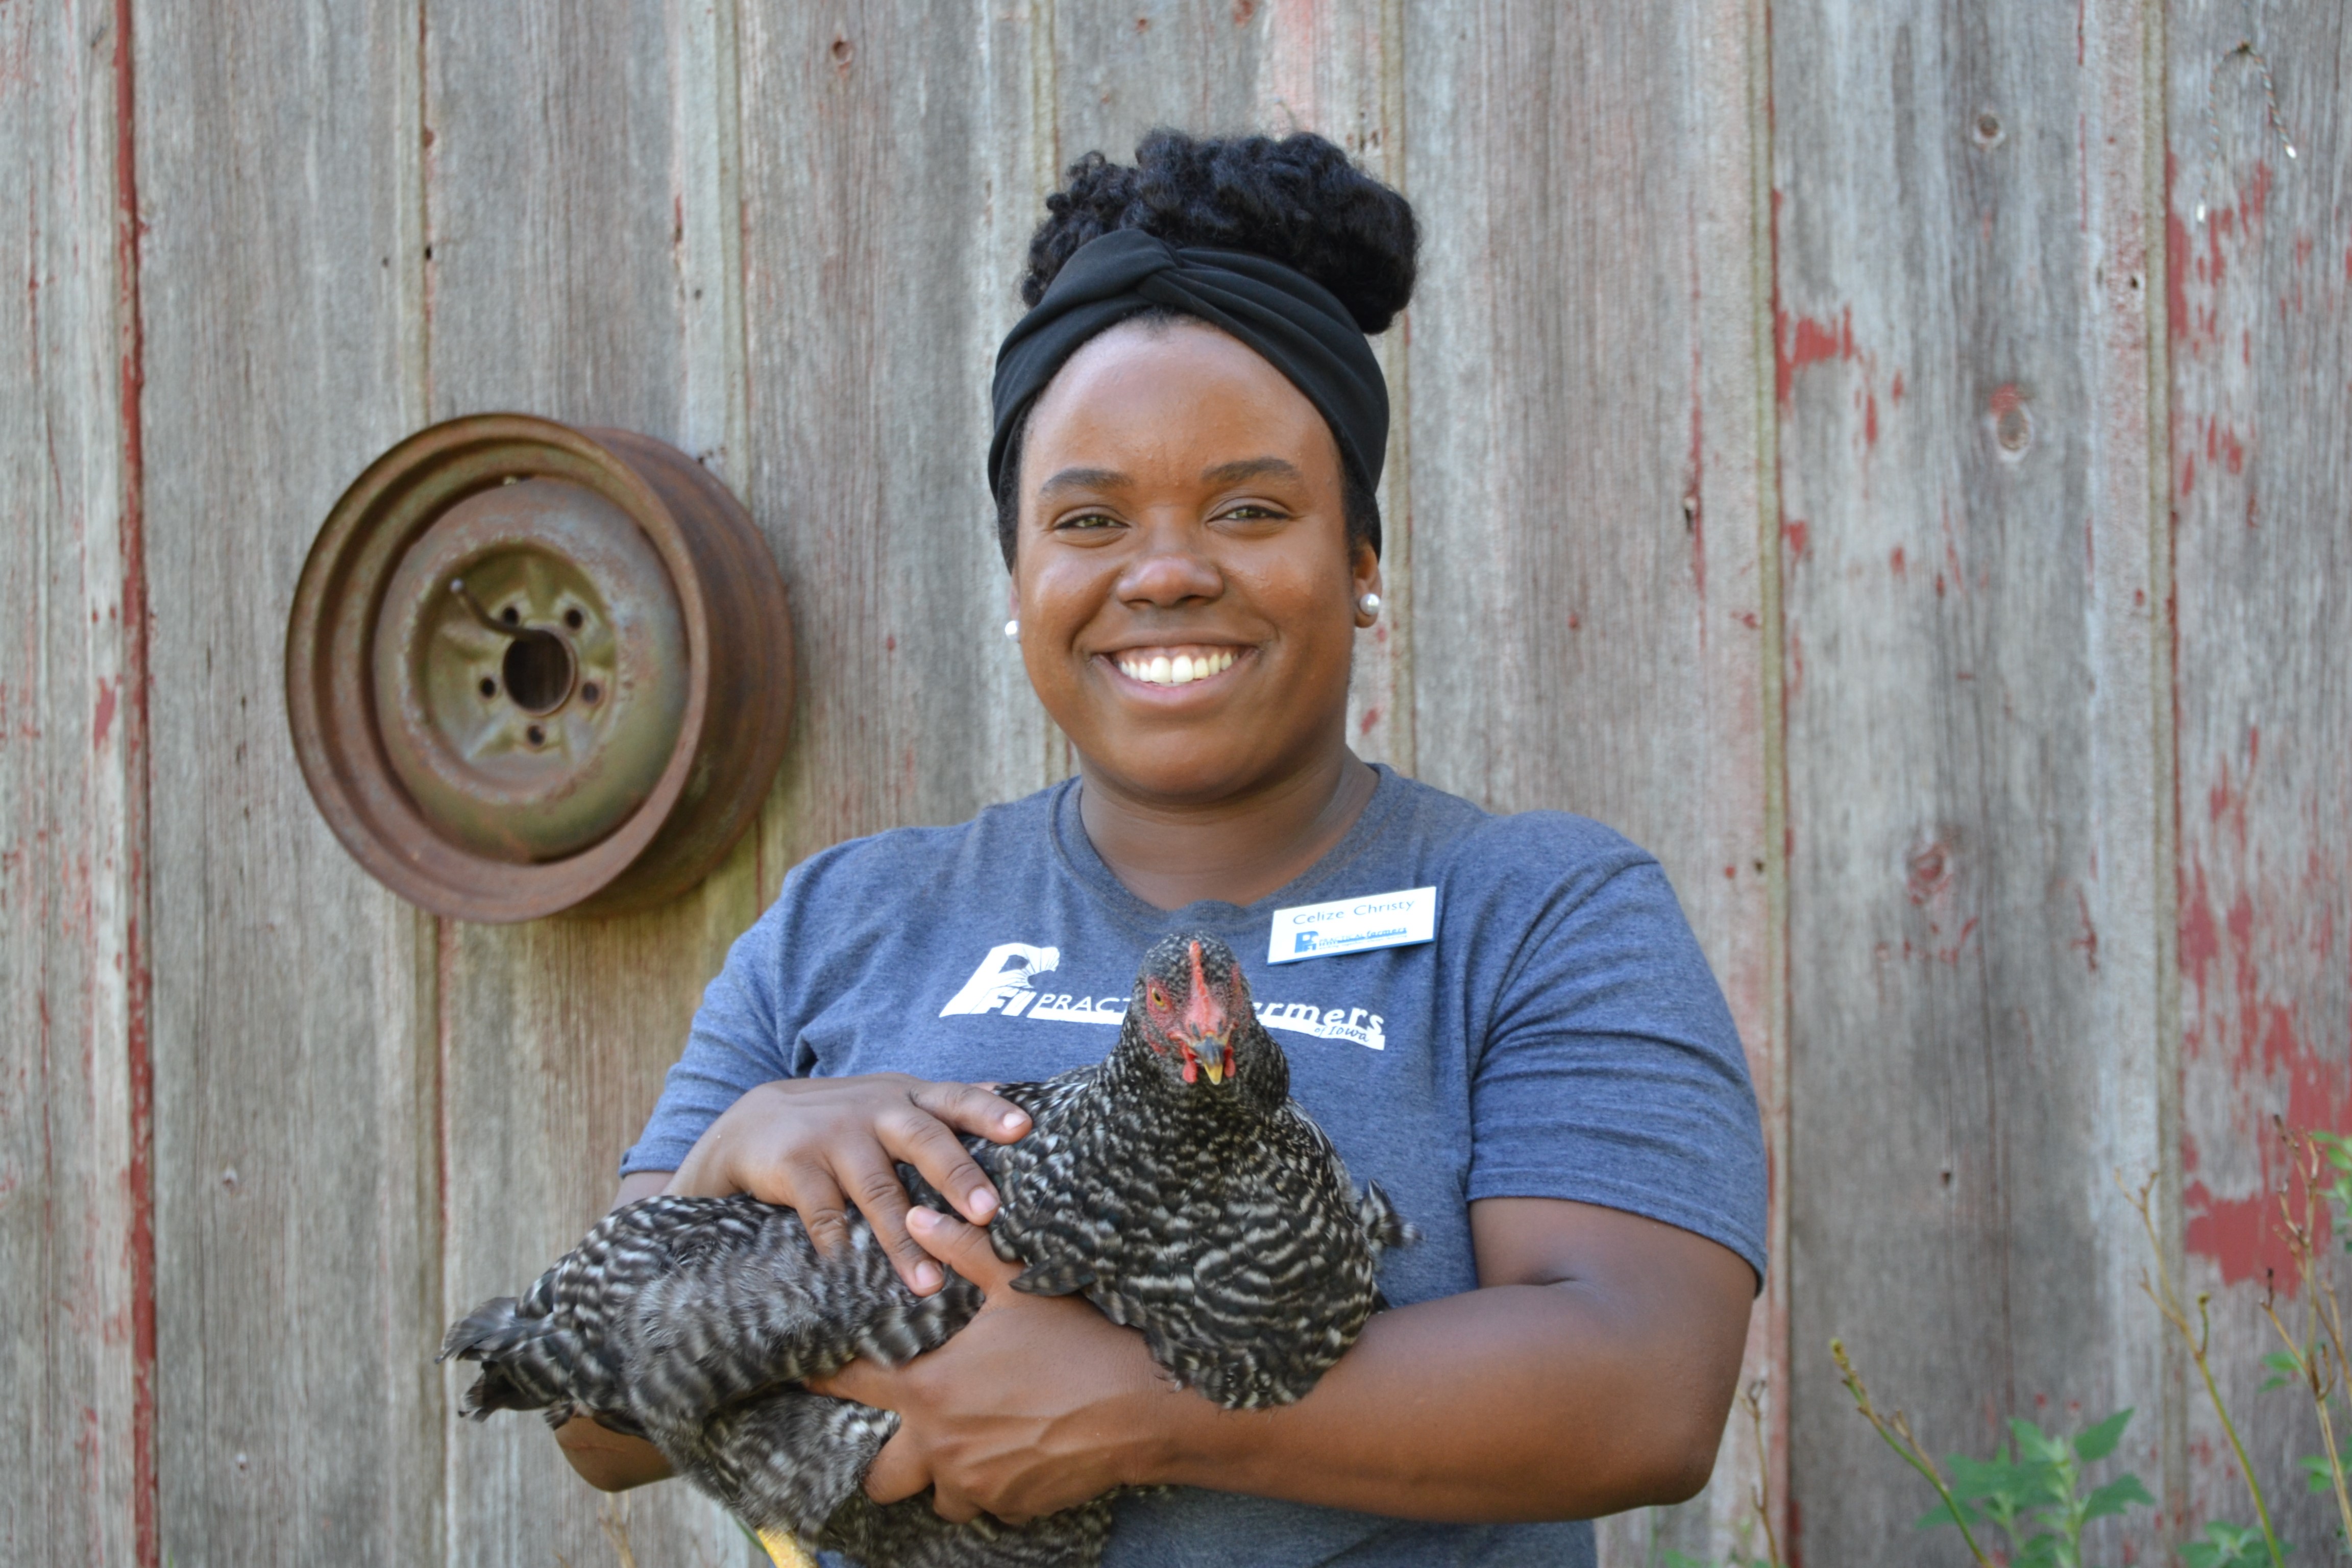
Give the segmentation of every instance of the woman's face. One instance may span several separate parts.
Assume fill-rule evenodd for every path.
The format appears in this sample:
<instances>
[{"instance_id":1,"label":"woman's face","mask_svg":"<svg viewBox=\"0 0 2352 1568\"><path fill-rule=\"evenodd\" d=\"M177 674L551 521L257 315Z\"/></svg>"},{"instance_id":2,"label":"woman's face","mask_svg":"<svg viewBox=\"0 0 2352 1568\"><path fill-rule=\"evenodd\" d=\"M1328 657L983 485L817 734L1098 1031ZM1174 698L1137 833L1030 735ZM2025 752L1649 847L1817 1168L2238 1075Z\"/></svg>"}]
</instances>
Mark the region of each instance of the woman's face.
<instances>
[{"instance_id":1,"label":"woman's face","mask_svg":"<svg viewBox=\"0 0 2352 1568\"><path fill-rule=\"evenodd\" d=\"M1097 336L1074 355L1034 405L1024 444L1014 588L1025 668L1044 704L1095 772L1131 795L1176 804L1217 801L1276 783L1345 745L1345 708L1359 597L1378 588L1378 564L1368 544L1351 552L1346 539L1340 464L1334 437L1314 405L1267 362L1236 340L1202 323L1126 324Z\"/></svg>"}]
</instances>

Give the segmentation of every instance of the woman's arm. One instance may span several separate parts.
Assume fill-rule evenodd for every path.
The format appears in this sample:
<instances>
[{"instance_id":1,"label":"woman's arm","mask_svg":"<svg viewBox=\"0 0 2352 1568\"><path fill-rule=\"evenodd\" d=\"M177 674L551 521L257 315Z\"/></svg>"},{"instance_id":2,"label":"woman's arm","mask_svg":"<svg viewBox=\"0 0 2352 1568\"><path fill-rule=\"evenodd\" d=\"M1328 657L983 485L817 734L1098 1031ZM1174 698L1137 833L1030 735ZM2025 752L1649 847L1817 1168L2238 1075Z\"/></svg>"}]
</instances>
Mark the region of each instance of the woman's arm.
<instances>
[{"instance_id":1,"label":"woman's arm","mask_svg":"<svg viewBox=\"0 0 2352 1568\"><path fill-rule=\"evenodd\" d=\"M959 1519L983 1510L1014 1521L1074 1504L1118 1484L1178 1483L1425 1520L1492 1521L1580 1518L1691 1497L1709 1476L1738 1371L1755 1279L1731 1251L1685 1231L1617 1211L1549 1199L1495 1199L1472 1205L1482 1289L1380 1314L1309 1396L1292 1407L1259 1412L1225 1412L1161 1379L1134 1332L1115 1328L1082 1301L1032 1299L1004 1288L1018 1268L998 1263L980 1230L917 1217L918 1238L992 1293L980 1316L943 1348L894 1371L858 1361L824 1384L824 1391L899 1411L904 1424L869 1472L868 1492L886 1501L936 1485L940 1512Z\"/></svg>"}]
</instances>

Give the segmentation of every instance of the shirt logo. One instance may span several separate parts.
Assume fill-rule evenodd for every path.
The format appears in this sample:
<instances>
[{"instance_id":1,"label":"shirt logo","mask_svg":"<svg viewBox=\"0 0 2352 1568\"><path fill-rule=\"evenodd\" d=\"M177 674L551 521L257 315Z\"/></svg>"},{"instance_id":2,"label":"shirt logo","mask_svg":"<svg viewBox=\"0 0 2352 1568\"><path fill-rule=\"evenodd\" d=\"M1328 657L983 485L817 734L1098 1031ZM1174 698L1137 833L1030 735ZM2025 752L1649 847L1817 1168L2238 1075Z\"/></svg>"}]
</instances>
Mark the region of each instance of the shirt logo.
<instances>
[{"instance_id":1,"label":"shirt logo","mask_svg":"<svg viewBox=\"0 0 2352 1568\"><path fill-rule=\"evenodd\" d=\"M1061 962L1058 949L1014 942L993 946L968 982L941 1010L940 1016L983 1014L1004 1008L1016 996L1024 997L1019 1006L1010 1009L1016 1015L1031 1002L1034 976L1055 970Z\"/></svg>"},{"instance_id":2,"label":"shirt logo","mask_svg":"<svg viewBox=\"0 0 2352 1568\"><path fill-rule=\"evenodd\" d=\"M1035 980L1058 969L1061 957L1058 948L1013 942L992 946L971 977L940 1010L940 1017L996 1014L1014 1018L1118 1026L1124 1020L1129 1000L1125 994L1096 997L1041 990ZM1362 1007L1325 1007L1303 1001L1258 1000L1255 1007L1263 1026L1325 1038L1347 1040L1374 1050L1385 1049L1384 1018Z\"/></svg>"}]
</instances>

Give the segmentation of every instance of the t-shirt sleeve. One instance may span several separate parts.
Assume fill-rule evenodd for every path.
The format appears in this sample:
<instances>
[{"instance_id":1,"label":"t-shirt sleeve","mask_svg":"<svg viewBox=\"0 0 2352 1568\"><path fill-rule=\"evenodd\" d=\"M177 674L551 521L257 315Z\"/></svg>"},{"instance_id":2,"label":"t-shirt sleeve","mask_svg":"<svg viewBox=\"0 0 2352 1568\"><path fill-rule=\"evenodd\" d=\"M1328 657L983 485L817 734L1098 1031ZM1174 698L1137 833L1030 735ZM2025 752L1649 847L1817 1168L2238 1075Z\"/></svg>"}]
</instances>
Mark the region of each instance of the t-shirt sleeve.
<instances>
[{"instance_id":1,"label":"t-shirt sleeve","mask_svg":"<svg viewBox=\"0 0 2352 1568\"><path fill-rule=\"evenodd\" d=\"M721 970L706 989L681 1058L669 1068L657 1104L638 1142L624 1154L620 1169L624 1175L646 1171L676 1171L708 1126L753 1086L792 1076L784 1053L779 1002L782 931L793 900L784 897L736 941Z\"/></svg>"},{"instance_id":2,"label":"t-shirt sleeve","mask_svg":"<svg viewBox=\"0 0 2352 1568\"><path fill-rule=\"evenodd\" d=\"M1507 956L1471 1083L1473 1146L1468 1197L1536 1196L1580 1201L1652 1217L1719 1242L1748 1261L1761 1279L1766 1262L1766 1180L1759 1117L1741 1045L1726 1003L1661 868L1628 845L1614 862L1570 876L1536 897L1537 917Z\"/></svg>"}]
</instances>

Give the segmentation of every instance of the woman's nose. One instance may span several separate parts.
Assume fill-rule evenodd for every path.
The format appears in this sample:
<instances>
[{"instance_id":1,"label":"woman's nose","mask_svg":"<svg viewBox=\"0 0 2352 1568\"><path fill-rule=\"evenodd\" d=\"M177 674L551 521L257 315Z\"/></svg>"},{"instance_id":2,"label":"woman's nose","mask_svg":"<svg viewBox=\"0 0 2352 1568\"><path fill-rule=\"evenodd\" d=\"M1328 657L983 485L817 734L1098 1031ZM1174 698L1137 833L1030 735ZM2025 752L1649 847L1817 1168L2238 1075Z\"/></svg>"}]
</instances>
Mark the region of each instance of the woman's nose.
<instances>
[{"instance_id":1,"label":"woman's nose","mask_svg":"<svg viewBox=\"0 0 2352 1568\"><path fill-rule=\"evenodd\" d=\"M1222 573L1202 549L1197 528L1173 523L1146 527L1141 548L1132 556L1121 574L1117 589L1122 600L1168 608L1187 600L1214 598L1223 591Z\"/></svg>"}]
</instances>

